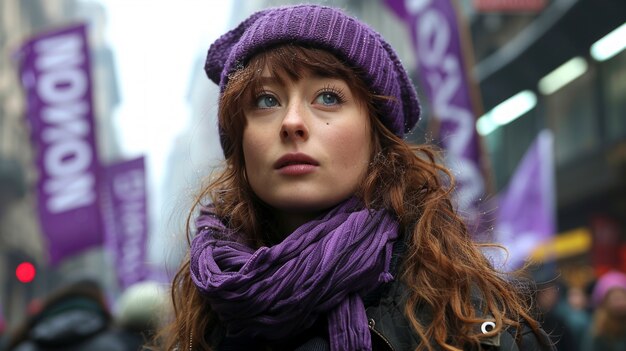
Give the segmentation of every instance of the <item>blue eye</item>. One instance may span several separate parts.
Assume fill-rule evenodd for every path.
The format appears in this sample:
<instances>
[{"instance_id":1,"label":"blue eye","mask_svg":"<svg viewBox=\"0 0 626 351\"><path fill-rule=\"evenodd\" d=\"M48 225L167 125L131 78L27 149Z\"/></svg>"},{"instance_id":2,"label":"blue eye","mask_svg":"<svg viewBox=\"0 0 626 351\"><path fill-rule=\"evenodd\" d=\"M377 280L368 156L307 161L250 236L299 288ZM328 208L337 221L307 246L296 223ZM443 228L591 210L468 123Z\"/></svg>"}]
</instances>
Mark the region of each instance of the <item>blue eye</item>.
<instances>
[{"instance_id":1,"label":"blue eye","mask_svg":"<svg viewBox=\"0 0 626 351\"><path fill-rule=\"evenodd\" d=\"M262 95L257 98L256 103L256 107L261 109L272 108L278 106L278 101L274 96L270 95Z\"/></svg>"},{"instance_id":2,"label":"blue eye","mask_svg":"<svg viewBox=\"0 0 626 351\"><path fill-rule=\"evenodd\" d=\"M340 103L340 100L336 94L328 92L323 92L325 93L321 93L316 99L316 102L321 104L324 105L335 105Z\"/></svg>"}]
</instances>

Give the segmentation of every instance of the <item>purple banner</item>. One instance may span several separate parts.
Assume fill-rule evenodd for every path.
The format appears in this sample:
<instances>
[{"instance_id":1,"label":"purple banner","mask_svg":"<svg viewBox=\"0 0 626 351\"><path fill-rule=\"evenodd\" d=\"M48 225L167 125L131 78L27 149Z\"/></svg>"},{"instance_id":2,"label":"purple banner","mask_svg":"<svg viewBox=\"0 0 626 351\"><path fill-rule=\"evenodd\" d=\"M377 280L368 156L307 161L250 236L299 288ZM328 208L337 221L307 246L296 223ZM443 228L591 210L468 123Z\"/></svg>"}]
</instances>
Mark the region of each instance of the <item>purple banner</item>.
<instances>
[{"instance_id":1,"label":"purple banner","mask_svg":"<svg viewBox=\"0 0 626 351\"><path fill-rule=\"evenodd\" d=\"M419 75L426 94L433 109L434 115L439 121L439 140L447 152L446 162L456 178L455 202L459 212L466 220L470 228L476 230L480 222L480 202L485 192L485 184L481 164L481 150L475 126L476 117L474 111L471 91L473 84L469 81L465 64L456 12L450 0L383 0L397 16L403 20L409 29L417 58Z\"/></svg>"},{"instance_id":2,"label":"purple banner","mask_svg":"<svg viewBox=\"0 0 626 351\"><path fill-rule=\"evenodd\" d=\"M522 159L511 179L506 189L498 198L498 209L495 230L494 229L496 241L508 248L509 254L507 261L501 256L497 261L507 270L512 270L520 267L536 247L542 243L552 238L556 231L555 216L555 196L553 152L553 136L549 130L544 130L539 134Z\"/></svg>"},{"instance_id":3,"label":"purple banner","mask_svg":"<svg viewBox=\"0 0 626 351\"><path fill-rule=\"evenodd\" d=\"M95 142L90 59L85 25L81 24L39 35L26 42L18 53L20 64L20 77L26 93L27 105L27 117L30 124L38 174L38 211L49 254L49 260L52 265L85 249L103 244L103 239L97 189L99 164Z\"/></svg>"},{"instance_id":4,"label":"purple banner","mask_svg":"<svg viewBox=\"0 0 626 351\"><path fill-rule=\"evenodd\" d=\"M149 268L147 262L147 213L145 165L144 158L140 157L108 166L104 171L104 180L102 197L105 222L106 245L114 260L120 287L124 289L133 284L149 278Z\"/></svg>"}]
</instances>

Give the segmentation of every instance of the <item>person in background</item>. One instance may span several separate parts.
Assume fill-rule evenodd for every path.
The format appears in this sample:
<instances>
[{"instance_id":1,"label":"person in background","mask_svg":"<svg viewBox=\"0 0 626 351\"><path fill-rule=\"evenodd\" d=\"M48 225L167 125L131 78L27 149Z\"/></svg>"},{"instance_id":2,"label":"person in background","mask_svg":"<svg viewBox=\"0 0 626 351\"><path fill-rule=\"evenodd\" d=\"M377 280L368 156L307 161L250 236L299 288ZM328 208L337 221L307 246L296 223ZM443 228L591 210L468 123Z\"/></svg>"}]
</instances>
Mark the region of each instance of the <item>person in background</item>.
<instances>
[{"instance_id":1,"label":"person in background","mask_svg":"<svg viewBox=\"0 0 626 351\"><path fill-rule=\"evenodd\" d=\"M594 287L592 294L592 303L594 310L592 323L586 335L583 344L582 351L626 351L626 274L616 271L610 271L599 278Z\"/></svg>"},{"instance_id":2,"label":"person in background","mask_svg":"<svg viewBox=\"0 0 626 351\"><path fill-rule=\"evenodd\" d=\"M557 350L562 351L578 351L578 344L563 315L559 313L558 307L562 299L563 286L558 268L555 261L548 261L544 262L535 262L525 268L529 274L534 288L534 306L543 329L548 333Z\"/></svg>"},{"instance_id":3,"label":"person in background","mask_svg":"<svg viewBox=\"0 0 626 351\"><path fill-rule=\"evenodd\" d=\"M22 327L14 333L8 345L8 351L138 351L133 347L128 347L124 340L129 336L124 332L114 328L112 316L106 304L104 293L100 285L96 281L88 279L83 279L70 283L43 299L40 310L26 320Z\"/></svg>"},{"instance_id":4,"label":"person in background","mask_svg":"<svg viewBox=\"0 0 626 351\"><path fill-rule=\"evenodd\" d=\"M589 298L584 288L580 286L568 286L564 284L561 287L561 297L555 308L555 311L565 323L571 333L572 336L576 345L581 345L584 336L591 322Z\"/></svg>"},{"instance_id":5,"label":"person in background","mask_svg":"<svg viewBox=\"0 0 626 351\"><path fill-rule=\"evenodd\" d=\"M0 350L4 350L5 343L7 338L6 333L6 324L3 313L2 306L1 304L0 306Z\"/></svg>"},{"instance_id":6,"label":"person in background","mask_svg":"<svg viewBox=\"0 0 626 351\"><path fill-rule=\"evenodd\" d=\"M557 308L560 296L559 287L554 281L549 283L537 284L536 301L537 308L540 314L540 321L543 328L549 335L555 345L557 350L562 351L578 351L579 347L571 330L565 319L565 317L558 313Z\"/></svg>"},{"instance_id":7,"label":"person in background","mask_svg":"<svg viewBox=\"0 0 626 351\"><path fill-rule=\"evenodd\" d=\"M127 288L117 300L115 317L116 325L129 333L129 345L133 345L136 349L140 348L155 336L156 332L161 326L163 319L168 313L166 306L167 299L164 290L158 283L151 281L144 281L132 285Z\"/></svg>"},{"instance_id":8,"label":"person in background","mask_svg":"<svg viewBox=\"0 0 626 351\"><path fill-rule=\"evenodd\" d=\"M440 154L430 145L410 145L401 138L413 129L421 114L415 87L391 46L368 26L337 9L311 4L261 10L218 39L209 49L205 69L210 79L220 86L219 129L226 166L201 193L190 217L199 212L189 253L173 282L174 322L162 335L164 350L482 350L550 350L552 344L529 313L523 297L484 257L450 200L454 186L450 172L439 162Z\"/></svg>"}]
</instances>

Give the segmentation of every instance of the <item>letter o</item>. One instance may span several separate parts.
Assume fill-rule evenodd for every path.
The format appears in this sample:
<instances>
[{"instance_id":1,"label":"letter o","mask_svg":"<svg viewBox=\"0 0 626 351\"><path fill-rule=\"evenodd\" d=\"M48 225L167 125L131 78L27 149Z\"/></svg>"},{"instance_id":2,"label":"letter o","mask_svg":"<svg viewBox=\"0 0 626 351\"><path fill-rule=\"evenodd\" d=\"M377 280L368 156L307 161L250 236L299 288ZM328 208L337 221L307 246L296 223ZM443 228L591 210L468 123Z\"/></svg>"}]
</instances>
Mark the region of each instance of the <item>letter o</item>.
<instances>
[{"instance_id":1,"label":"letter o","mask_svg":"<svg viewBox=\"0 0 626 351\"><path fill-rule=\"evenodd\" d=\"M47 149L44 155L44 165L49 174L56 176L63 176L76 173L81 172L88 168L92 159L91 148L84 140L78 139L72 139L53 144L50 148Z\"/></svg>"},{"instance_id":2,"label":"letter o","mask_svg":"<svg viewBox=\"0 0 626 351\"><path fill-rule=\"evenodd\" d=\"M417 50L421 63L427 66L436 66L442 62L450 41L450 29L445 19L440 13L434 10L430 10L422 15L415 28L418 46Z\"/></svg>"},{"instance_id":3,"label":"letter o","mask_svg":"<svg viewBox=\"0 0 626 351\"><path fill-rule=\"evenodd\" d=\"M40 97L47 103L61 103L79 99L84 95L87 89L87 80L84 72L73 68L62 70L47 72L38 79L37 90Z\"/></svg>"}]
</instances>

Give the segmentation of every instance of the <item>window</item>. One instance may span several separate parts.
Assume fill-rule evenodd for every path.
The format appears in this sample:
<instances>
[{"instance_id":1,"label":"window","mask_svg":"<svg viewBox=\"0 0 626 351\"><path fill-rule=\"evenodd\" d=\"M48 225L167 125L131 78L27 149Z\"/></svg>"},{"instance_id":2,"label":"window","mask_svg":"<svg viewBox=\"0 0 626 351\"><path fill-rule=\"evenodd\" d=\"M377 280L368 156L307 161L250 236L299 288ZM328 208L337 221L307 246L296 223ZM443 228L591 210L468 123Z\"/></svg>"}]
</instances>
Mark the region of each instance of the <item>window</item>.
<instances>
[{"instance_id":1,"label":"window","mask_svg":"<svg viewBox=\"0 0 626 351\"><path fill-rule=\"evenodd\" d=\"M605 63L603 67L604 103L606 114L606 135L609 140L613 142L626 139L626 49Z\"/></svg>"},{"instance_id":2,"label":"window","mask_svg":"<svg viewBox=\"0 0 626 351\"><path fill-rule=\"evenodd\" d=\"M596 90L594 89L595 69L590 66L587 72L572 82L552 94L545 96L545 111L547 120L555 135L555 159L557 165L565 163L580 154L590 153L600 146L600 139L598 118L596 106Z\"/></svg>"},{"instance_id":3,"label":"window","mask_svg":"<svg viewBox=\"0 0 626 351\"><path fill-rule=\"evenodd\" d=\"M539 126L538 119L539 113L537 108L534 108L510 123L500 127L486 136L484 140L490 161L492 165L495 189L499 190L507 186L509 180L515 171L528 148L536 138L539 130Z\"/></svg>"}]
</instances>

